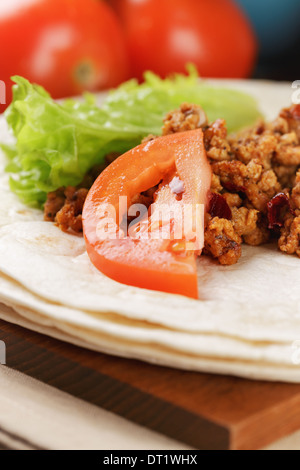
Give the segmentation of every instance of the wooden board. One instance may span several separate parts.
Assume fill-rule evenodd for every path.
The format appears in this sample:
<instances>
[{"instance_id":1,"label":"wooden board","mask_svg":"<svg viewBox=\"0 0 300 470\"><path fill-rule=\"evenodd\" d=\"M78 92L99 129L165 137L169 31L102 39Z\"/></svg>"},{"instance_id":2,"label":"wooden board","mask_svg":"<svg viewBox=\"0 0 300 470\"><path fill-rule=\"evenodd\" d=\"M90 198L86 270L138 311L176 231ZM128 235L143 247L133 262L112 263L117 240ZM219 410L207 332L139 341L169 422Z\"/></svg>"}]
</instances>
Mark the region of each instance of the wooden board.
<instances>
[{"instance_id":1,"label":"wooden board","mask_svg":"<svg viewBox=\"0 0 300 470\"><path fill-rule=\"evenodd\" d=\"M119 358L93 352L38 334L0 320L0 339L6 342L7 356L7 366L22 372L57 388L122 416L139 424L186 443L198 449L258 449L300 428L300 385L250 381L237 378L189 372L151 365L139 361Z\"/></svg>"}]
</instances>

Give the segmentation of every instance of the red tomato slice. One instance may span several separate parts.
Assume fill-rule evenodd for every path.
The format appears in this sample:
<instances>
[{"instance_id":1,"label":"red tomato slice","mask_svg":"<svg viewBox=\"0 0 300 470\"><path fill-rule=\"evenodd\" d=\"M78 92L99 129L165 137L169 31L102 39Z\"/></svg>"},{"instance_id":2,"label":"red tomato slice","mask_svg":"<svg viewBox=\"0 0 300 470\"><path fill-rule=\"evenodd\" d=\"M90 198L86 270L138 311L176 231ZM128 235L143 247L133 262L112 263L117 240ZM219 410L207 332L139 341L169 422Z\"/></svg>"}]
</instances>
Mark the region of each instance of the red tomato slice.
<instances>
[{"instance_id":1,"label":"red tomato slice","mask_svg":"<svg viewBox=\"0 0 300 470\"><path fill-rule=\"evenodd\" d=\"M194 298L198 297L196 264L195 257L202 251L204 236L204 222L202 218L200 239L194 240L183 232L182 239L173 239L173 218L167 221L168 227L161 223L154 231L156 235L168 228L172 239L165 239L161 237L142 239L145 232L141 229L137 238L128 237L118 238L122 233L119 221L123 221L128 209L137 195L159 185L155 195L155 200L142 220L133 224L133 228L142 227L145 222L153 226L155 210L160 208L161 203L173 204L177 212L187 205L194 208L199 204L203 208L207 201L207 196L211 182L211 169L205 153L202 129L161 137L139 146L122 155L101 173L88 194L83 211L83 228L88 254L94 265L104 274L117 281L138 287L185 295ZM116 235L115 239L99 237L99 232L107 222L105 215L114 215L116 222L110 225ZM169 184L175 176L183 188L181 194L176 194ZM119 201L122 196L127 198L126 205Z\"/></svg>"}]
</instances>

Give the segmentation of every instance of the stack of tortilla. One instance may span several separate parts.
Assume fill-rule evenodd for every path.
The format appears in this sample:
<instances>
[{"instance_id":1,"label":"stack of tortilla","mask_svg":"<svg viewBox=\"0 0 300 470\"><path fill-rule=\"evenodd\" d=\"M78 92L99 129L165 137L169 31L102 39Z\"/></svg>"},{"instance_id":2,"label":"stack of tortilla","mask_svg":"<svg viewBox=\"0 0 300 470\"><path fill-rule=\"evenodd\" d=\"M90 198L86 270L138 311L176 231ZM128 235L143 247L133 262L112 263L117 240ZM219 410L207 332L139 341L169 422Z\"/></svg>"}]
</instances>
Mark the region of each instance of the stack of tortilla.
<instances>
[{"instance_id":1,"label":"stack of tortilla","mask_svg":"<svg viewBox=\"0 0 300 470\"><path fill-rule=\"evenodd\" d=\"M61 232L54 224L44 221L42 212L23 205L9 189L7 176L4 172L5 160L0 154L0 318L89 349L173 367L259 379L300 382L300 366L297 359L300 346L300 258L283 255L272 245L257 247L244 246L242 258L236 266L224 267L205 257L199 258L198 267L200 300L193 300L180 296L149 291L120 284L106 277L94 268L87 255L83 238ZM280 108L290 104L292 89L287 85L254 84L245 82L240 88L247 89L260 97L262 108L269 118L274 117ZM0 142L6 142L10 139L4 118L0 117Z\"/></svg>"}]
</instances>

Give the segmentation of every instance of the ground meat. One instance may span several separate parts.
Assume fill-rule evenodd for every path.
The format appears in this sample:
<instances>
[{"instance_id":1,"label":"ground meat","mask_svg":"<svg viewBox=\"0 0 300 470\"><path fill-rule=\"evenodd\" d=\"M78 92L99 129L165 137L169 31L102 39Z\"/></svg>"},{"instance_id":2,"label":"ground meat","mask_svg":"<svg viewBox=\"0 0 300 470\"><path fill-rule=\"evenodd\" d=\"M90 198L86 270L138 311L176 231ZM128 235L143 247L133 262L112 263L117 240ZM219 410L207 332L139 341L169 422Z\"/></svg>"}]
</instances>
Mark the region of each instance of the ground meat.
<instances>
[{"instance_id":1,"label":"ground meat","mask_svg":"<svg viewBox=\"0 0 300 470\"><path fill-rule=\"evenodd\" d=\"M208 156L212 163L213 172L211 190L222 195L231 209L232 215L231 221L215 217L207 222L205 233L205 252L218 259L221 264L232 264L238 261L241 254L241 246L242 240L247 244L255 246L268 242L271 236L266 215L268 202L278 193L286 188L293 188L291 192L291 200L296 216L289 215L279 241L279 246L283 251L297 253L299 246L300 186L300 171L295 178L297 169L300 164L300 107L292 107L281 112L277 119L270 124L261 121L251 128L243 131L237 135L228 137L224 120L218 120L208 126L198 126L195 117L192 125L184 122L186 118L182 109L176 112L169 114L167 118L168 130L174 132L188 128L203 127L205 146Z\"/></svg>"},{"instance_id":2,"label":"ground meat","mask_svg":"<svg viewBox=\"0 0 300 470\"><path fill-rule=\"evenodd\" d=\"M230 145L227 139L227 133L226 122L222 119L218 119L209 126L204 130L204 139L205 147L207 152L207 156L214 161L220 161L231 160L232 158Z\"/></svg>"},{"instance_id":3,"label":"ground meat","mask_svg":"<svg viewBox=\"0 0 300 470\"><path fill-rule=\"evenodd\" d=\"M231 145L231 149L237 159L246 164L254 159L259 160L265 170L272 169L275 165L283 167L296 166L300 165L300 107L293 106L284 110L280 113L279 117L269 124L262 122L251 128L244 131L237 136L232 136L229 140ZM282 174L285 170L281 169L278 174Z\"/></svg>"},{"instance_id":4,"label":"ground meat","mask_svg":"<svg viewBox=\"0 0 300 470\"><path fill-rule=\"evenodd\" d=\"M276 163L273 167L275 173L278 181L282 187L283 188L290 188L294 186L295 182L295 177L297 170L297 165L292 166L276 165Z\"/></svg>"},{"instance_id":5,"label":"ground meat","mask_svg":"<svg viewBox=\"0 0 300 470\"><path fill-rule=\"evenodd\" d=\"M265 129L265 123L260 123L252 129L249 129L236 136L229 138L234 157L245 164L247 164L254 159L260 163L264 169L270 169L273 156L278 144L278 140L274 134L270 131Z\"/></svg>"},{"instance_id":6,"label":"ground meat","mask_svg":"<svg viewBox=\"0 0 300 470\"><path fill-rule=\"evenodd\" d=\"M294 105L289 108L282 110L278 118L273 123L269 124L269 129L274 132L278 139L278 143L274 157L274 162L287 167L300 165L300 105Z\"/></svg>"},{"instance_id":7,"label":"ground meat","mask_svg":"<svg viewBox=\"0 0 300 470\"><path fill-rule=\"evenodd\" d=\"M212 165L214 174L218 175L222 186L229 189L233 192L240 192L245 194L255 209L264 212L266 212L268 202L272 197L280 191L281 187L273 170L264 171L262 165L255 160L251 161L246 165L239 161L235 160L227 162L219 162Z\"/></svg>"},{"instance_id":8,"label":"ground meat","mask_svg":"<svg viewBox=\"0 0 300 470\"><path fill-rule=\"evenodd\" d=\"M246 185L250 179L256 183L259 179L262 173L262 166L257 164L256 171L253 171L253 163L251 166L251 178L248 170L248 166L236 160L228 162L218 162L213 164L212 167L213 173L219 177L223 187L229 187L237 192L239 191L244 192L246 191Z\"/></svg>"},{"instance_id":9,"label":"ground meat","mask_svg":"<svg viewBox=\"0 0 300 470\"><path fill-rule=\"evenodd\" d=\"M263 172L260 179L257 184L257 186L260 192L267 196L269 200L273 198L275 194L276 194L282 189L280 184L277 179L276 173L272 170L268 170ZM250 197L248 199L252 201Z\"/></svg>"},{"instance_id":10,"label":"ground meat","mask_svg":"<svg viewBox=\"0 0 300 470\"><path fill-rule=\"evenodd\" d=\"M63 231L78 234L82 233L82 210L88 191L105 167L120 155L117 153L111 153L106 156L103 164L95 165L85 176L81 184L76 187L70 186L64 188L60 188L53 192L48 193L46 202L44 206L44 220L55 222L58 227Z\"/></svg>"},{"instance_id":11,"label":"ground meat","mask_svg":"<svg viewBox=\"0 0 300 470\"><path fill-rule=\"evenodd\" d=\"M259 217L258 220L256 228L251 232L243 236L243 239L246 244L253 246L258 246L266 243L270 240L271 236L271 234L269 230L268 231L267 223L266 219L259 220Z\"/></svg>"},{"instance_id":12,"label":"ground meat","mask_svg":"<svg viewBox=\"0 0 300 470\"><path fill-rule=\"evenodd\" d=\"M241 207L241 206L243 202L241 198L238 194L234 193L223 193L222 195L225 199L230 208L236 208Z\"/></svg>"},{"instance_id":13,"label":"ground meat","mask_svg":"<svg viewBox=\"0 0 300 470\"><path fill-rule=\"evenodd\" d=\"M88 193L88 189L84 188L77 189L74 187L69 186L63 190L61 189L48 194L48 196L44 210L44 220L54 221L61 230L67 232L82 233L82 211L85 200Z\"/></svg>"},{"instance_id":14,"label":"ground meat","mask_svg":"<svg viewBox=\"0 0 300 470\"><path fill-rule=\"evenodd\" d=\"M252 233L257 227L258 216L259 212L253 209L248 209L245 207L236 208L238 207L232 207L232 221L235 232L240 236L248 235Z\"/></svg>"},{"instance_id":15,"label":"ground meat","mask_svg":"<svg viewBox=\"0 0 300 470\"><path fill-rule=\"evenodd\" d=\"M297 212L298 211L300 211L300 170L299 170L296 175L294 186L292 190L291 197L292 208Z\"/></svg>"},{"instance_id":16,"label":"ground meat","mask_svg":"<svg viewBox=\"0 0 300 470\"><path fill-rule=\"evenodd\" d=\"M179 109L172 111L166 115L162 129L162 135L166 135L186 131L193 130L198 128L207 126L208 123L206 114L200 106L192 104L183 103Z\"/></svg>"},{"instance_id":17,"label":"ground meat","mask_svg":"<svg viewBox=\"0 0 300 470\"><path fill-rule=\"evenodd\" d=\"M280 250L286 253L300 255L300 104L283 110L271 124L260 121L254 126L234 135L228 136L225 120L219 119L209 125L205 113L201 107L193 104L183 103L180 108L167 114L163 122L162 135L202 128L204 133L204 143L207 154L212 166L212 176L211 191L222 195L231 210L232 220L223 219L206 214L205 243L204 251L224 265L235 264L241 256L242 242L255 246L268 242L275 233L268 229L267 204L278 193L284 191L290 198L292 211L286 213L284 223L278 242ZM80 187L62 188L48 195L44 210L46 220L54 221L62 230L80 234L82 230L82 209L88 190L100 172L119 155L111 154L106 157L105 164L91 170L86 176ZM141 202L148 207L152 203L157 186L146 192L136 195L132 202ZM150 142L159 136L149 135L143 139L143 143Z\"/></svg>"},{"instance_id":18,"label":"ground meat","mask_svg":"<svg viewBox=\"0 0 300 470\"><path fill-rule=\"evenodd\" d=\"M63 207L66 198L64 192L64 188L60 188L56 191L48 193L46 202L44 206L44 220L47 221L55 221L55 219L57 212Z\"/></svg>"},{"instance_id":19,"label":"ground meat","mask_svg":"<svg viewBox=\"0 0 300 470\"><path fill-rule=\"evenodd\" d=\"M231 221L214 217L208 223L205 232L205 252L218 259L219 263L225 265L231 265L237 263L237 262L241 255L242 251L241 247L242 239L236 232Z\"/></svg>"},{"instance_id":20,"label":"ground meat","mask_svg":"<svg viewBox=\"0 0 300 470\"><path fill-rule=\"evenodd\" d=\"M295 184L291 192L290 197L292 212L287 212L285 219L284 226L281 230L281 235L278 242L278 245L281 251L288 254L297 254L300 258L300 169L297 173L295 180Z\"/></svg>"},{"instance_id":21,"label":"ground meat","mask_svg":"<svg viewBox=\"0 0 300 470\"><path fill-rule=\"evenodd\" d=\"M283 117L282 118L280 114L275 120L268 124L268 128L276 135L278 134L282 135L288 133L290 129L290 127L286 118Z\"/></svg>"},{"instance_id":22,"label":"ground meat","mask_svg":"<svg viewBox=\"0 0 300 470\"><path fill-rule=\"evenodd\" d=\"M223 186L221 184L220 177L214 173L212 174L211 189L214 192L221 192L223 190Z\"/></svg>"},{"instance_id":23,"label":"ground meat","mask_svg":"<svg viewBox=\"0 0 300 470\"><path fill-rule=\"evenodd\" d=\"M167 114L163 120L162 135L167 135L175 133L187 131L209 126L208 125L207 117L204 111L200 106L194 104L184 103L180 107L180 108L172 111ZM158 136L151 134L142 139L142 143L146 143L153 140L157 138Z\"/></svg>"},{"instance_id":24,"label":"ground meat","mask_svg":"<svg viewBox=\"0 0 300 470\"><path fill-rule=\"evenodd\" d=\"M279 240L278 245L281 251L288 254L297 254L300 258L300 216L294 218L291 214L286 219L284 227L281 232L281 236Z\"/></svg>"},{"instance_id":25,"label":"ground meat","mask_svg":"<svg viewBox=\"0 0 300 470\"><path fill-rule=\"evenodd\" d=\"M293 105L289 108L283 109L280 114L280 118L286 122L289 131L295 131L299 140L300 140L300 104L296 105Z\"/></svg>"},{"instance_id":26,"label":"ground meat","mask_svg":"<svg viewBox=\"0 0 300 470\"><path fill-rule=\"evenodd\" d=\"M287 166L296 166L300 165L300 145L298 145L298 139L295 132L292 132L281 137L279 142L277 148L274 160L277 164Z\"/></svg>"}]
</instances>

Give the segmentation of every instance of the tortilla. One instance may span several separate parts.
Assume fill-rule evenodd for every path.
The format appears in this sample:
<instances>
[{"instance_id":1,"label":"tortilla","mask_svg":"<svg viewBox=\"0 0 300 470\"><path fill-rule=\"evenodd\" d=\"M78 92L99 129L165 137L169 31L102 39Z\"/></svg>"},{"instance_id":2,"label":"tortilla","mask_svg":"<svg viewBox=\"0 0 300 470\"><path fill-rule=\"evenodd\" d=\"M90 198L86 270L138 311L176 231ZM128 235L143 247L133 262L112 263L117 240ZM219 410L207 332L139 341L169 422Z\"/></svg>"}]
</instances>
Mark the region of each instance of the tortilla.
<instances>
[{"instance_id":1,"label":"tortilla","mask_svg":"<svg viewBox=\"0 0 300 470\"><path fill-rule=\"evenodd\" d=\"M198 269L200 300L125 286L106 277L94 268L87 256L83 239L62 232L52 224L44 221L40 211L26 207L9 191L7 175L3 174L4 157L0 154L0 196L2 201L0 219L0 303L0 318L94 350L180 368L269 380L300 382L300 366L293 363L293 342L300 339L300 299L299 286L300 264L298 258L281 254L274 246L252 247L244 246L242 258L236 266L224 267L205 257L198 259ZM292 92L288 85L274 85L263 83L242 82L239 87L251 91L260 98L262 109L271 120L280 108L289 104ZM0 142L7 142L9 138L4 120L0 118Z\"/></svg>"}]
</instances>

